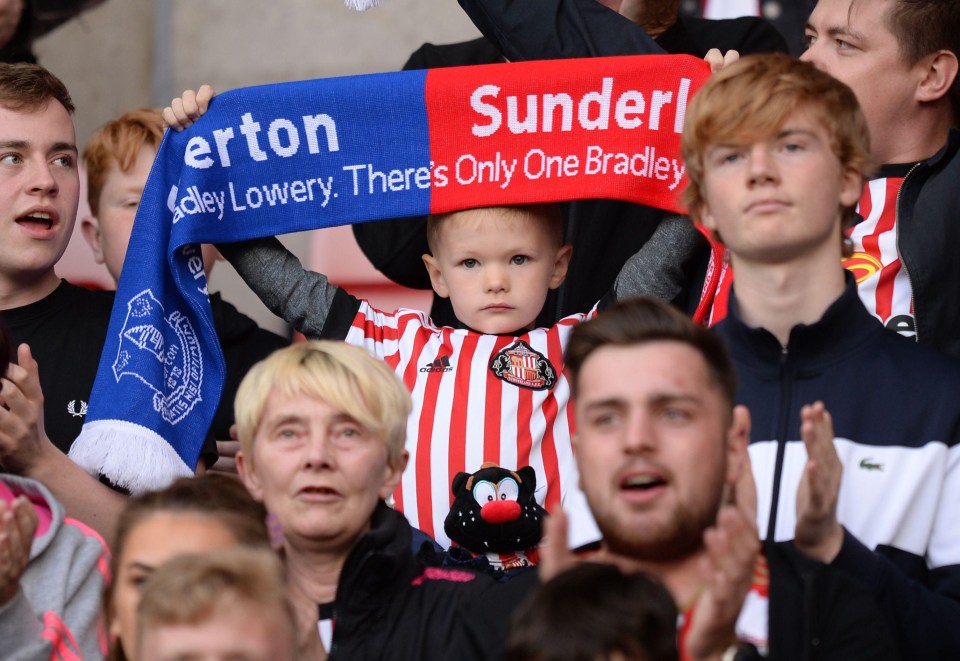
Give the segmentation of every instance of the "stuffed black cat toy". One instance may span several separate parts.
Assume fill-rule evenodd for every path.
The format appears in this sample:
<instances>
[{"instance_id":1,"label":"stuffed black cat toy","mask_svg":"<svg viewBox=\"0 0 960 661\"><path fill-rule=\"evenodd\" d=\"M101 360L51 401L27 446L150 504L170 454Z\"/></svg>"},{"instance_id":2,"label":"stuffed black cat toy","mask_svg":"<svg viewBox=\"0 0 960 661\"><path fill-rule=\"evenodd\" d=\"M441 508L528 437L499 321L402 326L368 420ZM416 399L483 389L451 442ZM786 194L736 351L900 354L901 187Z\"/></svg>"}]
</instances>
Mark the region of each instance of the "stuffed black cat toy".
<instances>
[{"instance_id":1,"label":"stuffed black cat toy","mask_svg":"<svg viewBox=\"0 0 960 661\"><path fill-rule=\"evenodd\" d=\"M529 465L513 471L486 462L473 474L459 472L451 484L455 499L444 522L444 531L460 549L461 558L465 555L462 550L468 551L470 556L484 556L494 572L503 572L536 564L536 548L542 537L542 522L547 513L535 500L536 476L534 469ZM450 549L451 555L458 555L457 546Z\"/></svg>"}]
</instances>

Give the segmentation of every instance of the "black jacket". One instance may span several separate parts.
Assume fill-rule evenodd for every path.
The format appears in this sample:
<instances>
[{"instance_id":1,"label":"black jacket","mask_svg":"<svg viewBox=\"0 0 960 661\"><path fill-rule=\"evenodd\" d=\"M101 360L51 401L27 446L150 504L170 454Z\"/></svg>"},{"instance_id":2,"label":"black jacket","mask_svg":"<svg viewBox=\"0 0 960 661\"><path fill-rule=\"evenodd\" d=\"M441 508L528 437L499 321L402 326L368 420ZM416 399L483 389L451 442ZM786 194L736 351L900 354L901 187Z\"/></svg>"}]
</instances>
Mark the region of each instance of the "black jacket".
<instances>
[{"instance_id":1,"label":"black jacket","mask_svg":"<svg viewBox=\"0 0 960 661\"><path fill-rule=\"evenodd\" d=\"M769 625L769 660L774 661L891 661L901 658L888 628L875 600L863 584L828 566L810 560L801 555L791 543L765 543L764 550L770 572Z\"/></svg>"},{"instance_id":2,"label":"black jacket","mask_svg":"<svg viewBox=\"0 0 960 661\"><path fill-rule=\"evenodd\" d=\"M211 425L211 430L215 440L229 440L229 428L234 422L234 400L241 381L251 367L268 356L276 350L289 344L288 340L267 330L261 328L250 318L241 312L232 304L224 300L219 292L215 292L210 295L210 300L214 326L223 352L226 371L220 402Z\"/></svg>"},{"instance_id":3,"label":"black jacket","mask_svg":"<svg viewBox=\"0 0 960 661\"><path fill-rule=\"evenodd\" d=\"M897 208L898 249L913 288L914 315L918 342L946 352L960 359L960 249L960 134L960 130L951 129L946 144L936 155L914 167L905 178L900 190Z\"/></svg>"},{"instance_id":4,"label":"black jacket","mask_svg":"<svg viewBox=\"0 0 960 661\"><path fill-rule=\"evenodd\" d=\"M404 65L405 70L494 63L503 60L498 44L512 61L523 60L649 53L684 53L702 57L710 47L735 48L744 53L786 51L786 45L772 26L757 18L747 18L718 21L682 18L655 41L634 23L592 0L489 1L461 0L462 5L487 38L449 45L423 44ZM649 240L665 212L617 200L584 200L566 204L565 241L575 246L566 279L559 289L550 292L536 325L548 327L566 315L587 311L609 291L623 264ZM428 290L431 286L420 256L428 251L425 229L427 219L420 217L352 225L359 246L377 269L396 283L409 287ZM709 247L704 239L690 261L702 265L700 277L691 277L692 286L674 301L684 309L695 309L709 254ZM440 325L460 326L447 300L435 296L430 318Z\"/></svg>"},{"instance_id":5,"label":"black jacket","mask_svg":"<svg viewBox=\"0 0 960 661\"><path fill-rule=\"evenodd\" d=\"M831 414L837 451L843 466L836 517L846 530L843 546L830 567L867 586L889 622L889 629L905 658L931 659L960 658L960 508L955 498L960 488L960 365L954 360L887 330L865 310L849 274L846 289L817 322L792 328L786 348L766 329L749 327L740 317L733 299L727 317L713 328L729 349L738 377L736 401L751 411L750 458L757 486L760 536L770 542L789 543L796 528L796 494L806 456L801 434L800 408L820 399Z\"/></svg>"},{"instance_id":6,"label":"black jacket","mask_svg":"<svg viewBox=\"0 0 960 661\"><path fill-rule=\"evenodd\" d=\"M351 551L342 569L333 611L334 631L329 659L358 660L394 659L398 661L445 659L483 660L502 658L510 613L535 582L535 573L503 583L496 583L489 577L466 571L427 567L414 557L411 548L411 529L405 518L380 502L372 517L372 528L359 539Z\"/></svg>"}]
</instances>

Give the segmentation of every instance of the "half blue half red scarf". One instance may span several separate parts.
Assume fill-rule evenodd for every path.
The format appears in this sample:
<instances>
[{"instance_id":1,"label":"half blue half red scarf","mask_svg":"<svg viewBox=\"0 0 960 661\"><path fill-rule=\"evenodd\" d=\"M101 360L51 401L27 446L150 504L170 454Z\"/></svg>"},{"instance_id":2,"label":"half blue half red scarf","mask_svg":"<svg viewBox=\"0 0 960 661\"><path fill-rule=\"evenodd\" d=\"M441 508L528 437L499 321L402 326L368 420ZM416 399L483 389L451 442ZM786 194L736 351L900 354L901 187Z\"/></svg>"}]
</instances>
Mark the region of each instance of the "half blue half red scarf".
<instances>
[{"instance_id":1,"label":"half blue half red scarf","mask_svg":"<svg viewBox=\"0 0 960 661\"><path fill-rule=\"evenodd\" d=\"M366 75L245 88L216 96L207 113L187 131L165 135L141 199L85 424L69 455L86 469L134 492L162 487L178 476L192 475L220 396L225 370L211 315L199 243L228 242L365 221L421 215L485 206L610 197L677 211L685 172L678 149L687 103L709 74L706 63L688 56L637 56L581 60L547 61Z\"/></svg>"}]
</instances>

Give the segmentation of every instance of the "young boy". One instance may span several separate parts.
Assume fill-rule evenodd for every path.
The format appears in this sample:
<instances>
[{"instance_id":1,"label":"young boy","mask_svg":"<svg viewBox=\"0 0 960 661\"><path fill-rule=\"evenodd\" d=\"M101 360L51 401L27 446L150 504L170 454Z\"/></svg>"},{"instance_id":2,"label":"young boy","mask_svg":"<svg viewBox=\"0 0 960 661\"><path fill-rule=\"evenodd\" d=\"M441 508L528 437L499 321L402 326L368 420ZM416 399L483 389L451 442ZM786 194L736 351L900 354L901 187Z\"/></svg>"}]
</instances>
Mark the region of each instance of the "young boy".
<instances>
[{"instance_id":1,"label":"young boy","mask_svg":"<svg viewBox=\"0 0 960 661\"><path fill-rule=\"evenodd\" d=\"M737 403L748 406L753 421L749 450L757 484L759 533L768 543L789 546L868 585L892 624L902 658L956 658L960 652L958 586L960 582L960 510L955 505L960 488L960 364L885 329L859 299L853 277L842 267L843 231L852 221L870 159L867 122L850 88L808 64L777 55L763 59L745 58L710 79L689 106L682 150L691 184L685 194L691 213L727 246L736 276L728 316L714 328L730 349L738 374Z\"/></svg>"},{"instance_id":2,"label":"young boy","mask_svg":"<svg viewBox=\"0 0 960 661\"><path fill-rule=\"evenodd\" d=\"M407 446L411 462L395 495L396 503L414 526L435 537L445 547L450 544L442 528L451 500L450 483L458 471L472 472L487 460L513 469L531 464L537 473L537 483L546 487L536 498L550 510L562 504L571 520L571 542L579 545L599 538L581 493L571 448L572 414L568 410L569 388L563 369L563 348L572 328L591 313L568 316L550 328L532 328L549 291L563 283L572 250L562 243L562 221L556 205L472 209L433 217L427 222L431 254L422 256L436 293L450 300L461 327L437 327L424 312L405 309L387 315L329 283L324 275L305 271L276 239L217 246L267 306L309 337L340 339L362 346L391 365L413 394L414 408L408 423ZM644 273L669 274L675 249L696 238L686 220L665 220L646 249L631 258L615 284L611 299L662 290L663 282L645 283Z\"/></svg>"},{"instance_id":3,"label":"young boy","mask_svg":"<svg viewBox=\"0 0 960 661\"><path fill-rule=\"evenodd\" d=\"M83 153L88 176L88 201L92 215L81 218L81 232L94 254L95 262L104 264L115 282L119 281L138 205L165 129L161 111L145 108L130 111L107 123L92 135ZM214 438L220 439L220 448L230 454L224 443L233 422L233 399L242 378L251 366L277 349L289 343L284 338L258 327L256 323L223 299L218 291L210 295L214 323L223 351L227 370L223 393L211 427ZM220 257L212 245L203 245L201 249L207 278Z\"/></svg>"},{"instance_id":4,"label":"young boy","mask_svg":"<svg viewBox=\"0 0 960 661\"><path fill-rule=\"evenodd\" d=\"M252 661L293 661L296 657L296 627L294 614L288 599L281 566L274 554L268 551L238 548L225 552L180 556L161 566L150 579L138 606L138 658L142 661L174 661L184 659L246 659Z\"/></svg>"}]
</instances>

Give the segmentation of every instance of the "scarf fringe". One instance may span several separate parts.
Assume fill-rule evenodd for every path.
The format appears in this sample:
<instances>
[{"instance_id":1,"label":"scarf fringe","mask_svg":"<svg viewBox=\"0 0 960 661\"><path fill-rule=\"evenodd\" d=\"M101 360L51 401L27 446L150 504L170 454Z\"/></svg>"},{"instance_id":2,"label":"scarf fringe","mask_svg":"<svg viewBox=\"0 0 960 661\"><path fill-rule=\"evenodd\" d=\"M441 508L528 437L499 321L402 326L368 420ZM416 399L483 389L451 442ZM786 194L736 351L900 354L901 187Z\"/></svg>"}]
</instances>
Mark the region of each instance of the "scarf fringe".
<instances>
[{"instance_id":1,"label":"scarf fringe","mask_svg":"<svg viewBox=\"0 0 960 661\"><path fill-rule=\"evenodd\" d=\"M347 7L357 11L365 11L379 5L379 0L344 0Z\"/></svg>"},{"instance_id":2,"label":"scarf fringe","mask_svg":"<svg viewBox=\"0 0 960 661\"><path fill-rule=\"evenodd\" d=\"M120 420L96 420L85 424L67 455L94 477L104 476L115 485L129 491L132 495L164 488L179 477L192 477L194 472L162 437L144 426Z\"/></svg>"}]
</instances>

